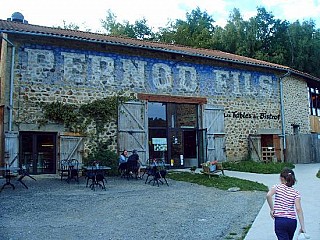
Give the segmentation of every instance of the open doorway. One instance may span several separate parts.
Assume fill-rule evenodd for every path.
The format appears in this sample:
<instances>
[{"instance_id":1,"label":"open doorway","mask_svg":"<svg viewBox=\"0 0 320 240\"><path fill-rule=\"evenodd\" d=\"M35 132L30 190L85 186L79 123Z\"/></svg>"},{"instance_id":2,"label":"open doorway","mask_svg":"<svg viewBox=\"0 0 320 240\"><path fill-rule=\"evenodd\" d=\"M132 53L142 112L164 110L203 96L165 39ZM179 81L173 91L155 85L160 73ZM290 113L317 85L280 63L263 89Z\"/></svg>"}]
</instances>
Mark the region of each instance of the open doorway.
<instances>
[{"instance_id":1,"label":"open doorway","mask_svg":"<svg viewBox=\"0 0 320 240\"><path fill-rule=\"evenodd\" d=\"M154 102L148 102L148 129L149 157L160 159L171 165L173 167L183 167L198 166L198 156L197 158L198 151L197 147L198 127L198 105L194 104L186 104Z\"/></svg>"},{"instance_id":2,"label":"open doorway","mask_svg":"<svg viewBox=\"0 0 320 240\"><path fill-rule=\"evenodd\" d=\"M51 174L55 173L56 169L56 133L32 132L20 132L20 164L27 165L31 174Z\"/></svg>"}]
</instances>

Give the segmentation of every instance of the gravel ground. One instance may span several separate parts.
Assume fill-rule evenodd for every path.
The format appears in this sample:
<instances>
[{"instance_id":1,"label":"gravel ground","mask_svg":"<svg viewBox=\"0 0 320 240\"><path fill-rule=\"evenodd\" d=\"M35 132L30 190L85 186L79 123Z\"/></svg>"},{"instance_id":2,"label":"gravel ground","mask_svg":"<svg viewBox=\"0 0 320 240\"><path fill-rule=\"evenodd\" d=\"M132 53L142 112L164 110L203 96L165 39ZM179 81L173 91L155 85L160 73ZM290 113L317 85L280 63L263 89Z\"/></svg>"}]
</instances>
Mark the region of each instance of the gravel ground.
<instances>
[{"instance_id":1,"label":"gravel ground","mask_svg":"<svg viewBox=\"0 0 320 240\"><path fill-rule=\"evenodd\" d=\"M25 189L20 183L13 179L16 190L6 187L0 194L0 240L48 240L107 239L111 240L142 239L192 239L205 240L240 239L244 227L251 224L262 206L265 199L265 192L230 192L189 183L169 180L169 187L165 185L156 186L145 184L143 180L128 180L117 177L107 177L106 191L99 188L94 191L86 187L84 177L79 178L81 183L61 181L58 175L35 175L36 181L26 177L24 181L30 189ZM0 179L1 187L5 180Z\"/></svg>"}]
</instances>

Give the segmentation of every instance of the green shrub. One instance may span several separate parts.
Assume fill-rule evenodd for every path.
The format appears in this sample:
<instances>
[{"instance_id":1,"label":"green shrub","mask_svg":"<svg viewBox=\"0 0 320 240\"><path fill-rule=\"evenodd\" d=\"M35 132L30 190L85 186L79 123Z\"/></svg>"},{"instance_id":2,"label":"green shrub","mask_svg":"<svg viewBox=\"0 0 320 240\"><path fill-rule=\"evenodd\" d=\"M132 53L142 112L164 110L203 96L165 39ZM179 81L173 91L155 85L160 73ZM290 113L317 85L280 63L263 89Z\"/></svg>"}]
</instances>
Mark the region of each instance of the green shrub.
<instances>
[{"instance_id":1,"label":"green shrub","mask_svg":"<svg viewBox=\"0 0 320 240\"><path fill-rule=\"evenodd\" d=\"M279 173L286 167L293 169L295 167L294 164L281 162L282 163L275 163L271 162L269 163L261 162L257 162L249 160L245 160L247 161L233 162L223 162L223 165L224 169L235 171L248 172L257 173L268 174L272 174Z\"/></svg>"},{"instance_id":2,"label":"green shrub","mask_svg":"<svg viewBox=\"0 0 320 240\"><path fill-rule=\"evenodd\" d=\"M319 169L316 175L319 179L320 177L320 171Z\"/></svg>"},{"instance_id":3,"label":"green shrub","mask_svg":"<svg viewBox=\"0 0 320 240\"><path fill-rule=\"evenodd\" d=\"M91 165L95 162L99 162L100 165L111 167L111 170L107 172L109 173L108 174L113 176L118 174L118 156L116 152L109 150L110 142L112 141L101 141L97 143L97 144L83 161L84 165Z\"/></svg>"}]
</instances>

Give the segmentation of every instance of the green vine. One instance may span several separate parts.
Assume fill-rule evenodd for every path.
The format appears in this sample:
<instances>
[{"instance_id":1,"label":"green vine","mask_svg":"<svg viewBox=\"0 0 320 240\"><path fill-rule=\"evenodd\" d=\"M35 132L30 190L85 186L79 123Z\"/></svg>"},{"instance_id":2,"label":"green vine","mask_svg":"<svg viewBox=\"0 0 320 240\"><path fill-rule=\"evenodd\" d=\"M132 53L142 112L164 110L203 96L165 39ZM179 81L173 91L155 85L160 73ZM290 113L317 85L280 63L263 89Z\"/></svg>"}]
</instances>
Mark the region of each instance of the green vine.
<instances>
[{"instance_id":1,"label":"green vine","mask_svg":"<svg viewBox=\"0 0 320 240\"><path fill-rule=\"evenodd\" d=\"M39 125L42 126L46 125L50 121L59 123L64 125L69 131L74 132L84 133L90 123L94 123L96 128L97 135L103 132L105 124L112 122L117 120L118 114L118 108L120 104L130 100L134 100L133 96L112 96L101 99L95 100L89 103L84 104L79 106L74 104L70 104L56 101L51 103L42 103L41 105L43 112L43 117L39 121Z\"/></svg>"}]
</instances>

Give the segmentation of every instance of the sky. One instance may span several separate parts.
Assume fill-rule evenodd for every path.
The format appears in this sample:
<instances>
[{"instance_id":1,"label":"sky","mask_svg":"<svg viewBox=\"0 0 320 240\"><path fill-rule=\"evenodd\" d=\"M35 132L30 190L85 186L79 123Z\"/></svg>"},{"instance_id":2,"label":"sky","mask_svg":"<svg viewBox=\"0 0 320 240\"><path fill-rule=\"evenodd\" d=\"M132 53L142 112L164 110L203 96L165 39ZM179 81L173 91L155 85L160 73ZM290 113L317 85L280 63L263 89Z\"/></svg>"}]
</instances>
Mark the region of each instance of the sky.
<instances>
[{"instance_id":1,"label":"sky","mask_svg":"<svg viewBox=\"0 0 320 240\"><path fill-rule=\"evenodd\" d=\"M224 27L231 11L237 7L245 20L257 14L257 7L263 6L267 11L272 13L276 19L286 20L290 22L308 20L312 19L316 21L316 28L320 28L320 0L0 0L0 19L6 20L11 17L12 13L17 12L21 12L30 25L31 24L51 27L56 26L63 26L64 20L67 25L71 23L80 27L80 30L91 29L92 32L102 31L101 24L101 20L107 16L107 11L110 10L117 18L117 22L129 21L132 25L137 20L146 19L149 26L155 31L160 27L166 27L168 21L178 19L185 20L186 14L199 7L201 11L206 11L215 20L215 24Z\"/></svg>"}]
</instances>

